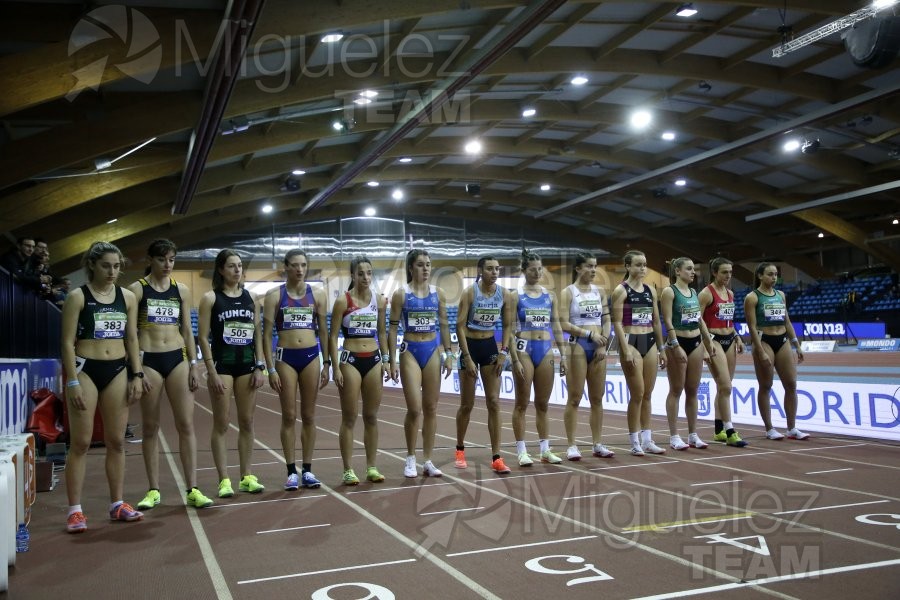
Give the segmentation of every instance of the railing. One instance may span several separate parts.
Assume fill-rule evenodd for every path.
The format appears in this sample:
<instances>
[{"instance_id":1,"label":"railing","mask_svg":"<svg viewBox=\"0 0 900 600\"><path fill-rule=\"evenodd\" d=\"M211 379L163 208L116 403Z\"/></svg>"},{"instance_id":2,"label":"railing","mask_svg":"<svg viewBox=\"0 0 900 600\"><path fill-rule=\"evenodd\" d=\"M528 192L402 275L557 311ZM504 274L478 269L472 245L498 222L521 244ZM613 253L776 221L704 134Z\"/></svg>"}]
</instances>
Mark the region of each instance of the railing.
<instances>
[{"instance_id":1,"label":"railing","mask_svg":"<svg viewBox=\"0 0 900 600\"><path fill-rule=\"evenodd\" d=\"M58 358L60 354L61 312L57 306L41 298L15 281L5 269L0 268L0 333L0 357L29 358Z\"/></svg>"}]
</instances>

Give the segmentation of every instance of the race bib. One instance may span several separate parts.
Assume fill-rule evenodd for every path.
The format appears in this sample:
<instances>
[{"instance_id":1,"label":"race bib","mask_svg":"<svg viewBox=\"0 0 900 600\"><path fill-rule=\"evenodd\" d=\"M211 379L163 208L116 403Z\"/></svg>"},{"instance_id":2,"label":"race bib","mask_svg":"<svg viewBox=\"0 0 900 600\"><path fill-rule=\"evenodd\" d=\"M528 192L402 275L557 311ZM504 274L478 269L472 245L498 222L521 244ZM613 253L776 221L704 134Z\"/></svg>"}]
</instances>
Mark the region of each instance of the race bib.
<instances>
[{"instance_id":1,"label":"race bib","mask_svg":"<svg viewBox=\"0 0 900 600\"><path fill-rule=\"evenodd\" d=\"M127 313L115 312L94 313L94 339L123 339L125 335L125 327L127 320Z\"/></svg>"},{"instance_id":2,"label":"race bib","mask_svg":"<svg viewBox=\"0 0 900 600\"><path fill-rule=\"evenodd\" d=\"M349 316L349 322L348 331L349 335L362 336L374 336L376 329L376 314L360 314L354 313Z\"/></svg>"},{"instance_id":3,"label":"race bib","mask_svg":"<svg viewBox=\"0 0 900 600\"><path fill-rule=\"evenodd\" d=\"M726 303L720 303L718 306L718 310L716 315L717 319L724 321L734 321L735 306L733 302L728 302Z\"/></svg>"},{"instance_id":4,"label":"race bib","mask_svg":"<svg viewBox=\"0 0 900 600\"><path fill-rule=\"evenodd\" d=\"M551 319L550 309L544 308L538 309L525 309L525 322L531 329L548 329L550 326L550 317Z\"/></svg>"},{"instance_id":5,"label":"race bib","mask_svg":"<svg viewBox=\"0 0 900 600\"><path fill-rule=\"evenodd\" d=\"M407 314L407 322L406 327L407 331L416 332L430 332L435 330L437 321L437 314L433 311L409 311Z\"/></svg>"},{"instance_id":6,"label":"race bib","mask_svg":"<svg viewBox=\"0 0 900 600\"><path fill-rule=\"evenodd\" d=\"M228 345L241 346L252 344L255 328L253 323L226 321L224 325L223 334L223 342Z\"/></svg>"},{"instance_id":7,"label":"race bib","mask_svg":"<svg viewBox=\"0 0 900 600\"><path fill-rule=\"evenodd\" d=\"M782 303L769 303L763 306L763 314L766 321L771 321L782 322L785 320L786 312L786 306Z\"/></svg>"},{"instance_id":8,"label":"race bib","mask_svg":"<svg viewBox=\"0 0 900 600\"><path fill-rule=\"evenodd\" d=\"M297 306L293 307L282 307L283 319L283 329L310 329L314 328L313 310L313 306Z\"/></svg>"},{"instance_id":9,"label":"race bib","mask_svg":"<svg viewBox=\"0 0 900 600\"><path fill-rule=\"evenodd\" d=\"M164 300L149 298L147 300L147 322L153 324L161 325L166 324L177 324L180 316L180 302L176 300Z\"/></svg>"},{"instance_id":10,"label":"race bib","mask_svg":"<svg viewBox=\"0 0 900 600\"><path fill-rule=\"evenodd\" d=\"M683 307L682 312L681 325L688 325L695 324L699 323L700 315L700 310L699 306L693 306L689 307Z\"/></svg>"},{"instance_id":11,"label":"race bib","mask_svg":"<svg viewBox=\"0 0 900 600\"><path fill-rule=\"evenodd\" d=\"M652 307L632 307L632 325L641 326L652 326L652 317L653 311Z\"/></svg>"},{"instance_id":12,"label":"race bib","mask_svg":"<svg viewBox=\"0 0 900 600\"><path fill-rule=\"evenodd\" d=\"M474 310L473 317L473 321L478 325L486 327L491 327L500 321L501 308L482 308L478 307Z\"/></svg>"},{"instance_id":13,"label":"race bib","mask_svg":"<svg viewBox=\"0 0 900 600\"><path fill-rule=\"evenodd\" d=\"M580 300L578 303L579 317L583 319L597 319L601 318L602 311L599 299L591 299L589 300Z\"/></svg>"},{"instance_id":14,"label":"race bib","mask_svg":"<svg viewBox=\"0 0 900 600\"><path fill-rule=\"evenodd\" d=\"M515 345L517 351L522 352L526 352L528 347L528 340L516 338Z\"/></svg>"}]
</instances>

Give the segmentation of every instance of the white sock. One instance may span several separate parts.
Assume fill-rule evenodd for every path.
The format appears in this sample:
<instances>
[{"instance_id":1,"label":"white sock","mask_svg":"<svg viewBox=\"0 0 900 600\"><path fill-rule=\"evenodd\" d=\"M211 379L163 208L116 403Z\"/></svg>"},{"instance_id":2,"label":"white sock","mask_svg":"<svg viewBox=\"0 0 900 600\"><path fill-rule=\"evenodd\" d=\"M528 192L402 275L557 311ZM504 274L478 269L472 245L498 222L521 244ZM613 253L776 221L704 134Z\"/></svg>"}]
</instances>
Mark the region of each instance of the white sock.
<instances>
[{"instance_id":1,"label":"white sock","mask_svg":"<svg viewBox=\"0 0 900 600\"><path fill-rule=\"evenodd\" d=\"M524 441L518 441L517 439L516 444L516 448L517 454L521 454L526 452L526 448L525 443Z\"/></svg>"},{"instance_id":2,"label":"white sock","mask_svg":"<svg viewBox=\"0 0 900 600\"><path fill-rule=\"evenodd\" d=\"M724 421L726 422L723 422L723 429L726 431L733 428L733 426L732 422L728 421Z\"/></svg>"},{"instance_id":3,"label":"white sock","mask_svg":"<svg viewBox=\"0 0 900 600\"><path fill-rule=\"evenodd\" d=\"M639 433L637 432L630 432L629 434L629 438L631 442L632 446L639 446Z\"/></svg>"},{"instance_id":4,"label":"white sock","mask_svg":"<svg viewBox=\"0 0 900 600\"><path fill-rule=\"evenodd\" d=\"M67 517L70 516L76 512L83 512L82 507L79 503L75 505L71 505L69 508L68 512Z\"/></svg>"},{"instance_id":5,"label":"white sock","mask_svg":"<svg viewBox=\"0 0 900 600\"><path fill-rule=\"evenodd\" d=\"M641 442L645 444L651 442L651 430L647 429L648 430L641 430L640 433L640 438Z\"/></svg>"},{"instance_id":6,"label":"white sock","mask_svg":"<svg viewBox=\"0 0 900 600\"><path fill-rule=\"evenodd\" d=\"M118 501L112 502L109 507L109 511L112 511L124 503L121 499Z\"/></svg>"},{"instance_id":7,"label":"white sock","mask_svg":"<svg viewBox=\"0 0 900 600\"><path fill-rule=\"evenodd\" d=\"M540 448L540 452L543 453L549 451L550 449L549 441L545 439L541 439L540 441L539 439Z\"/></svg>"}]
</instances>

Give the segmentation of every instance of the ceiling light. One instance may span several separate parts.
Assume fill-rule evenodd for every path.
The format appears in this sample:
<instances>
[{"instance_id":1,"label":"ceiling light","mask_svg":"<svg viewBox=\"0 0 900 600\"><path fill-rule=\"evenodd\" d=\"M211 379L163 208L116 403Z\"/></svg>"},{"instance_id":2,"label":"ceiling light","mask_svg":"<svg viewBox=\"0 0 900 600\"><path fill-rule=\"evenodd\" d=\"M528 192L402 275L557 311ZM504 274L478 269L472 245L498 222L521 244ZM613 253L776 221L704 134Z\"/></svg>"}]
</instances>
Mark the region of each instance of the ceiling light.
<instances>
[{"instance_id":1,"label":"ceiling light","mask_svg":"<svg viewBox=\"0 0 900 600\"><path fill-rule=\"evenodd\" d=\"M408 163L412 162L412 158L408 157L403 157L399 159L399 162L404 163Z\"/></svg>"},{"instance_id":2,"label":"ceiling light","mask_svg":"<svg viewBox=\"0 0 900 600\"><path fill-rule=\"evenodd\" d=\"M377 181L372 180L367 182L367 186L370 187L374 188L379 186L381 184Z\"/></svg>"},{"instance_id":3,"label":"ceiling light","mask_svg":"<svg viewBox=\"0 0 900 600\"><path fill-rule=\"evenodd\" d=\"M896 218L894 218L892 222L893 225L897 225L900 224L900 220L899 220Z\"/></svg>"},{"instance_id":4,"label":"ceiling light","mask_svg":"<svg viewBox=\"0 0 900 600\"><path fill-rule=\"evenodd\" d=\"M540 186L541 191L549 191L551 188L550 184L546 184L546 183Z\"/></svg>"},{"instance_id":5,"label":"ceiling light","mask_svg":"<svg viewBox=\"0 0 900 600\"><path fill-rule=\"evenodd\" d=\"M332 123L332 127L334 130L339 132L344 130L345 124L341 121L337 120Z\"/></svg>"},{"instance_id":6,"label":"ceiling light","mask_svg":"<svg viewBox=\"0 0 900 600\"><path fill-rule=\"evenodd\" d=\"M480 141L476 140L472 140L465 144L465 151L470 154L479 154L482 150L482 145Z\"/></svg>"},{"instance_id":7,"label":"ceiling light","mask_svg":"<svg viewBox=\"0 0 900 600\"><path fill-rule=\"evenodd\" d=\"M588 78L582 75L577 75L572 78L570 82L574 85L578 86L586 84L588 82Z\"/></svg>"},{"instance_id":8,"label":"ceiling light","mask_svg":"<svg viewBox=\"0 0 900 600\"><path fill-rule=\"evenodd\" d=\"M392 193L392 197L394 200L399 201L403 199L404 198L404 194L402 190L400 189L395 189Z\"/></svg>"},{"instance_id":9,"label":"ceiling light","mask_svg":"<svg viewBox=\"0 0 900 600\"><path fill-rule=\"evenodd\" d=\"M360 96L366 98L373 98L377 96L379 92L372 90L362 90L364 91L360 92Z\"/></svg>"},{"instance_id":10,"label":"ceiling light","mask_svg":"<svg viewBox=\"0 0 900 600\"><path fill-rule=\"evenodd\" d=\"M801 145L800 141L796 139L791 139L784 143L783 148L784 152L794 152L800 149Z\"/></svg>"},{"instance_id":11,"label":"ceiling light","mask_svg":"<svg viewBox=\"0 0 900 600\"><path fill-rule=\"evenodd\" d=\"M820 232L817 237L820 238L820 239L825 237L824 233Z\"/></svg>"},{"instance_id":12,"label":"ceiling light","mask_svg":"<svg viewBox=\"0 0 900 600\"><path fill-rule=\"evenodd\" d=\"M651 123L652 119L652 115L648 111L644 110L639 110L632 114L630 121L632 126L638 129L642 129L647 127Z\"/></svg>"},{"instance_id":13,"label":"ceiling light","mask_svg":"<svg viewBox=\"0 0 900 600\"><path fill-rule=\"evenodd\" d=\"M270 204L266 204L261 207L261 211L266 214L268 214L272 212L274 207Z\"/></svg>"},{"instance_id":14,"label":"ceiling light","mask_svg":"<svg viewBox=\"0 0 900 600\"><path fill-rule=\"evenodd\" d=\"M680 17L687 18L696 15L698 11L694 8L692 3L681 3L677 9L675 14Z\"/></svg>"},{"instance_id":15,"label":"ceiling light","mask_svg":"<svg viewBox=\"0 0 900 600\"><path fill-rule=\"evenodd\" d=\"M372 99L365 97L359 97L352 101L358 105L366 105L372 103Z\"/></svg>"},{"instance_id":16,"label":"ceiling light","mask_svg":"<svg viewBox=\"0 0 900 600\"><path fill-rule=\"evenodd\" d=\"M107 221L107 224L112 224L118 221L118 219L116 218L114 218ZM896 225L896 221L895 219L895 223Z\"/></svg>"},{"instance_id":17,"label":"ceiling light","mask_svg":"<svg viewBox=\"0 0 900 600\"><path fill-rule=\"evenodd\" d=\"M342 33L338 32L334 32L322 36L321 42L326 43L334 43L340 41L344 37Z\"/></svg>"},{"instance_id":18,"label":"ceiling light","mask_svg":"<svg viewBox=\"0 0 900 600\"><path fill-rule=\"evenodd\" d=\"M678 179L673 183L677 186L681 187L686 186L687 181L684 179Z\"/></svg>"},{"instance_id":19,"label":"ceiling light","mask_svg":"<svg viewBox=\"0 0 900 600\"><path fill-rule=\"evenodd\" d=\"M302 176L302 175L306 174L306 171L302 169L295 169L293 170L292 171L292 175L297 176Z\"/></svg>"},{"instance_id":20,"label":"ceiling light","mask_svg":"<svg viewBox=\"0 0 900 600\"><path fill-rule=\"evenodd\" d=\"M661 138L666 141L674 141L676 137L675 133L670 131L666 131L661 134Z\"/></svg>"},{"instance_id":21,"label":"ceiling light","mask_svg":"<svg viewBox=\"0 0 900 600\"><path fill-rule=\"evenodd\" d=\"M524 118L528 118L532 117L536 115L536 109L532 107L524 107L521 112L521 116Z\"/></svg>"},{"instance_id":22,"label":"ceiling light","mask_svg":"<svg viewBox=\"0 0 900 600\"><path fill-rule=\"evenodd\" d=\"M896 3L896 0L874 0L873 7L876 11L891 6Z\"/></svg>"},{"instance_id":23,"label":"ceiling light","mask_svg":"<svg viewBox=\"0 0 900 600\"><path fill-rule=\"evenodd\" d=\"M364 210L365 217L366 216L371 217L375 216L377 212L375 208L373 207L369 207Z\"/></svg>"}]
</instances>

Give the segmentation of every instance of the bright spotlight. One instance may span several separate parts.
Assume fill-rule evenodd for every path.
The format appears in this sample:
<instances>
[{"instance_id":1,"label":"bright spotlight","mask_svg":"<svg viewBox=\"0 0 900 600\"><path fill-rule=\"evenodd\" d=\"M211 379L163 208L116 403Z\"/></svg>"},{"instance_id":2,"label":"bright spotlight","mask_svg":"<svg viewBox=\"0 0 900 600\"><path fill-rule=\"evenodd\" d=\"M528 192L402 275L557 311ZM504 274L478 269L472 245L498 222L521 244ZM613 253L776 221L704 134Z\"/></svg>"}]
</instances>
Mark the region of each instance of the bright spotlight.
<instances>
[{"instance_id":1,"label":"bright spotlight","mask_svg":"<svg viewBox=\"0 0 900 600\"><path fill-rule=\"evenodd\" d=\"M536 109L532 107L527 107L522 109L521 116L524 118L528 118L532 117L536 115Z\"/></svg>"},{"instance_id":2,"label":"bright spotlight","mask_svg":"<svg viewBox=\"0 0 900 600\"><path fill-rule=\"evenodd\" d=\"M302 175L306 174L306 171L302 169L295 169L293 170L292 171L292 175L297 176L302 176Z\"/></svg>"},{"instance_id":3,"label":"bright spotlight","mask_svg":"<svg viewBox=\"0 0 900 600\"><path fill-rule=\"evenodd\" d=\"M354 103L358 105L366 105L372 103L372 99L365 97L361 97L354 99Z\"/></svg>"},{"instance_id":4,"label":"bright spotlight","mask_svg":"<svg viewBox=\"0 0 900 600\"><path fill-rule=\"evenodd\" d=\"M399 159L400 164L401 163L408 163L412 162L412 158L408 157L403 157Z\"/></svg>"},{"instance_id":5,"label":"bright spotlight","mask_svg":"<svg viewBox=\"0 0 900 600\"><path fill-rule=\"evenodd\" d=\"M340 121L335 121L331 124L334 130L339 132L343 130L344 128L344 124Z\"/></svg>"},{"instance_id":6,"label":"bright spotlight","mask_svg":"<svg viewBox=\"0 0 900 600\"><path fill-rule=\"evenodd\" d=\"M381 184L377 181L372 180L367 182L367 186L373 188L377 187Z\"/></svg>"},{"instance_id":7,"label":"bright spotlight","mask_svg":"<svg viewBox=\"0 0 900 600\"><path fill-rule=\"evenodd\" d=\"M402 190L400 189L395 189L392 193L392 197L394 200L399 201L403 199L404 198L404 194Z\"/></svg>"},{"instance_id":8,"label":"bright spotlight","mask_svg":"<svg viewBox=\"0 0 900 600\"><path fill-rule=\"evenodd\" d=\"M584 76L580 75L574 77L570 80L571 84L578 86L584 85L588 82L588 78Z\"/></svg>"},{"instance_id":9,"label":"bright spotlight","mask_svg":"<svg viewBox=\"0 0 900 600\"><path fill-rule=\"evenodd\" d=\"M661 134L661 138L666 141L674 141L676 137L675 133L670 131L666 131Z\"/></svg>"},{"instance_id":10,"label":"bright spotlight","mask_svg":"<svg viewBox=\"0 0 900 600\"><path fill-rule=\"evenodd\" d=\"M826 237L825 236L823 232L819 232L817 237L821 239L822 238Z\"/></svg>"},{"instance_id":11,"label":"bright spotlight","mask_svg":"<svg viewBox=\"0 0 900 600\"><path fill-rule=\"evenodd\" d=\"M678 179L674 182L676 186L682 187L686 185L687 181L684 179Z\"/></svg>"},{"instance_id":12,"label":"bright spotlight","mask_svg":"<svg viewBox=\"0 0 900 600\"><path fill-rule=\"evenodd\" d=\"M266 204L262 206L261 210L264 214L268 214L272 212L274 207L270 204Z\"/></svg>"},{"instance_id":13,"label":"bright spotlight","mask_svg":"<svg viewBox=\"0 0 900 600\"><path fill-rule=\"evenodd\" d=\"M540 190L543 191L549 191L551 188L550 184L545 184L547 183L540 185Z\"/></svg>"},{"instance_id":14,"label":"bright spotlight","mask_svg":"<svg viewBox=\"0 0 900 600\"><path fill-rule=\"evenodd\" d=\"M375 208L371 207L369 207L364 210L364 215L368 217L372 217L376 215L377 212Z\"/></svg>"},{"instance_id":15,"label":"bright spotlight","mask_svg":"<svg viewBox=\"0 0 900 600\"><path fill-rule=\"evenodd\" d=\"M467 154L479 154L482 150L482 145L480 141L476 140L472 140L467 143L464 148Z\"/></svg>"},{"instance_id":16,"label":"bright spotlight","mask_svg":"<svg viewBox=\"0 0 900 600\"><path fill-rule=\"evenodd\" d=\"M364 91L360 92L360 96L364 97L365 98L373 98L377 96L378 92L374 90L362 90Z\"/></svg>"},{"instance_id":17,"label":"bright spotlight","mask_svg":"<svg viewBox=\"0 0 900 600\"><path fill-rule=\"evenodd\" d=\"M652 116L649 111L643 110L639 110L632 114L630 121L632 126L635 128L640 129L646 128L652 121Z\"/></svg>"},{"instance_id":18,"label":"bright spotlight","mask_svg":"<svg viewBox=\"0 0 900 600\"><path fill-rule=\"evenodd\" d=\"M801 148L801 141L795 139L791 139L784 143L783 148L784 152L794 152Z\"/></svg>"},{"instance_id":19,"label":"bright spotlight","mask_svg":"<svg viewBox=\"0 0 900 600\"><path fill-rule=\"evenodd\" d=\"M334 32L322 36L321 42L326 43L334 43L340 41L344 37L342 33Z\"/></svg>"}]
</instances>

